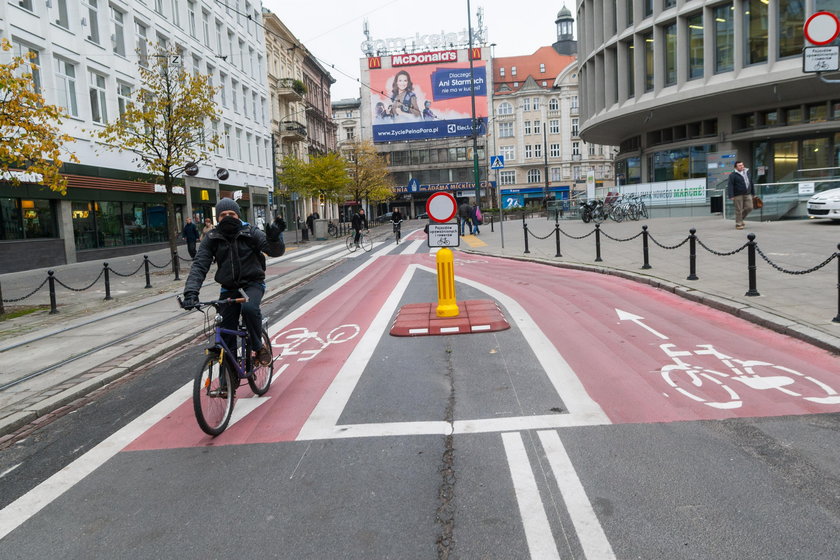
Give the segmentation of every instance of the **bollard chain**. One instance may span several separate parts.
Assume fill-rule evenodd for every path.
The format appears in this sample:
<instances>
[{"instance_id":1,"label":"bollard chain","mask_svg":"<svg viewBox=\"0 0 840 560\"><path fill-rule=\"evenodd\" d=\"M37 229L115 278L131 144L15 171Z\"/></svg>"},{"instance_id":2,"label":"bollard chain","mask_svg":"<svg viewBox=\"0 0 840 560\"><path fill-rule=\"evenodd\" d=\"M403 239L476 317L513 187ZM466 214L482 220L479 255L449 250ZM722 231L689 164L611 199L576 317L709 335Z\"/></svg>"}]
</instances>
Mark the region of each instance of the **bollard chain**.
<instances>
[{"instance_id":1,"label":"bollard chain","mask_svg":"<svg viewBox=\"0 0 840 560\"><path fill-rule=\"evenodd\" d=\"M529 227L527 231L531 236L535 238L540 240L544 240L554 234L554 229L545 236L544 237L538 236L532 232Z\"/></svg>"},{"instance_id":2,"label":"bollard chain","mask_svg":"<svg viewBox=\"0 0 840 560\"><path fill-rule=\"evenodd\" d=\"M779 271L787 274L796 275L808 274L809 273L814 272L824 267L840 255L840 253L834 253L823 262L809 269L801 270L797 271L787 270L774 263L761 251L760 247L756 243L756 250L766 263L767 263L772 267Z\"/></svg>"},{"instance_id":3,"label":"bollard chain","mask_svg":"<svg viewBox=\"0 0 840 560\"><path fill-rule=\"evenodd\" d=\"M633 240L637 238L642 235L642 231L637 234L631 237L622 239L623 238L619 238L613 237L608 234L602 229L601 228L601 233L606 237L611 240L618 242L624 242Z\"/></svg>"},{"instance_id":4,"label":"bollard chain","mask_svg":"<svg viewBox=\"0 0 840 560\"><path fill-rule=\"evenodd\" d=\"M90 288L101 278L104 273L104 268L95 279L87 286L83 288L74 288L67 285L62 282L56 277L54 277L55 281L62 286L67 289L73 291L79 292L84 291Z\"/></svg>"},{"instance_id":5,"label":"bollard chain","mask_svg":"<svg viewBox=\"0 0 840 560\"><path fill-rule=\"evenodd\" d=\"M661 248L670 250L679 248L689 241L690 237L686 237L683 241L676 245L672 246L667 246L660 243L654 238L650 232L648 232L648 238Z\"/></svg>"},{"instance_id":6,"label":"bollard chain","mask_svg":"<svg viewBox=\"0 0 840 560\"><path fill-rule=\"evenodd\" d=\"M743 250L748 247L748 243L746 243L740 247L732 251L728 252L719 252L714 250L707 246L701 241L699 237L695 236L698 244L706 250L711 253L718 256L730 256L735 254Z\"/></svg>"},{"instance_id":7,"label":"bollard chain","mask_svg":"<svg viewBox=\"0 0 840 560\"><path fill-rule=\"evenodd\" d=\"M131 273L129 274L122 274L118 272L113 269L109 268L109 272L116 275L117 276L124 277L128 277L132 276L140 271L140 269L144 267L144 263L141 263L137 269Z\"/></svg>"},{"instance_id":8,"label":"bollard chain","mask_svg":"<svg viewBox=\"0 0 840 560\"><path fill-rule=\"evenodd\" d=\"M558 230L566 236L572 239L578 239L576 240L584 239L594 234L595 230L594 229L592 230L588 233L581 236L574 236L567 233L560 228L558 226Z\"/></svg>"},{"instance_id":9,"label":"bollard chain","mask_svg":"<svg viewBox=\"0 0 840 560\"><path fill-rule=\"evenodd\" d=\"M28 294L22 297L18 298L6 299L2 299L2 303L15 303L21 301L30 297L40 290L44 285L48 282L49 278L46 278L38 287Z\"/></svg>"},{"instance_id":10,"label":"bollard chain","mask_svg":"<svg viewBox=\"0 0 840 560\"><path fill-rule=\"evenodd\" d=\"M150 260L149 259L149 264L155 268L160 269L168 267L172 262L172 259L171 259L164 264L160 266L156 265Z\"/></svg>"}]
</instances>

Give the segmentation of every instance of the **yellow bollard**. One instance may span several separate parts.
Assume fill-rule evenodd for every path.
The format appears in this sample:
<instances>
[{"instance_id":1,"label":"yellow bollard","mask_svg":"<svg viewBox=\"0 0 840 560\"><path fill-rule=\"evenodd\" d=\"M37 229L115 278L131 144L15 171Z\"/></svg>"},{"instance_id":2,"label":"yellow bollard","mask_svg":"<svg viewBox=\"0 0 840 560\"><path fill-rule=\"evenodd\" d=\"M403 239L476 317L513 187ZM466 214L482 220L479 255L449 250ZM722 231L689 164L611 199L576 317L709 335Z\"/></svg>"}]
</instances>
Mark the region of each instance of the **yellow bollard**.
<instances>
[{"instance_id":1,"label":"yellow bollard","mask_svg":"<svg viewBox=\"0 0 840 560\"><path fill-rule=\"evenodd\" d=\"M437 252L436 260L438 277L438 303L435 314L439 317L455 317L459 315L458 306L456 300L454 270L454 257L451 249L443 248Z\"/></svg>"}]
</instances>

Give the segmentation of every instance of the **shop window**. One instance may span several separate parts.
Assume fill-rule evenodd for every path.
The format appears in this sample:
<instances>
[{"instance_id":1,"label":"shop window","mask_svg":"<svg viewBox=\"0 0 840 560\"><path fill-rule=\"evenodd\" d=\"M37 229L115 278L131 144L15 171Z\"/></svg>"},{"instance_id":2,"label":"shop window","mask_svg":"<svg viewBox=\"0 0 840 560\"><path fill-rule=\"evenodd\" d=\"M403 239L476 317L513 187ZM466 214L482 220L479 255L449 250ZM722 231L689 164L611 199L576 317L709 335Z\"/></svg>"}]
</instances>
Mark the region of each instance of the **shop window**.
<instances>
[{"instance_id":1,"label":"shop window","mask_svg":"<svg viewBox=\"0 0 840 560\"><path fill-rule=\"evenodd\" d=\"M824 122L828 120L828 109L825 103L811 105L807 107L808 115L808 122L814 123L815 122Z\"/></svg>"},{"instance_id":2,"label":"shop window","mask_svg":"<svg viewBox=\"0 0 840 560\"><path fill-rule=\"evenodd\" d=\"M24 237L28 239L35 238L55 238L59 237L56 224L56 218L53 204L50 200L37 199L33 200L21 200L21 211L23 222Z\"/></svg>"},{"instance_id":3,"label":"shop window","mask_svg":"<svg viewBox=\"0 0 840 560\"><path fill-rule=\"evenodd\" d=\"M795 124L799 124L803 122L803 111L801 107L793 107L785 110L785 124L790 125Z\"/></svg>"},{"instance_id":4,"label":"shop window","mask_svg":"<svg viewBox=\"0 0 840 560\"><path fill-rule=\"evenodd\" d=\"M23 232L21 226L21 215L20 200L15 198L0 198L0 239L7 240L23 239Z\"/></svg>"}]
</instances>

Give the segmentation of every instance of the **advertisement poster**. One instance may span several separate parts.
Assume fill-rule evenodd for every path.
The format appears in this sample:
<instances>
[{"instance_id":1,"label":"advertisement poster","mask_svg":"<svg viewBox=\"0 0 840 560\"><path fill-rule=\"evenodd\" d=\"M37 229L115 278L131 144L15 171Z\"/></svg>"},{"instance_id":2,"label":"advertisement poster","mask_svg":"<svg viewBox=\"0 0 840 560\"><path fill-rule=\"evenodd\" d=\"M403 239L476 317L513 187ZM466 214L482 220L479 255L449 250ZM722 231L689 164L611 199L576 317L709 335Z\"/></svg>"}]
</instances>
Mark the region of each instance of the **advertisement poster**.
<instances>
[{"instance_id":1,"label":"advertisement poster","mask_svg":"<svg viewBox=\"0 0 840 560\"><path fill-rule=\"evenodd\" d=\"M485 61L474 59L472 74L467 61L457 62L457 50L391 56L392 68L370 69L371 105L374 142L384 142L467 136L472 135L472 90L474 85L476 120L478 120L479 134L486 135L487 117L487 81Z\"/></svg>"}]
</instances>

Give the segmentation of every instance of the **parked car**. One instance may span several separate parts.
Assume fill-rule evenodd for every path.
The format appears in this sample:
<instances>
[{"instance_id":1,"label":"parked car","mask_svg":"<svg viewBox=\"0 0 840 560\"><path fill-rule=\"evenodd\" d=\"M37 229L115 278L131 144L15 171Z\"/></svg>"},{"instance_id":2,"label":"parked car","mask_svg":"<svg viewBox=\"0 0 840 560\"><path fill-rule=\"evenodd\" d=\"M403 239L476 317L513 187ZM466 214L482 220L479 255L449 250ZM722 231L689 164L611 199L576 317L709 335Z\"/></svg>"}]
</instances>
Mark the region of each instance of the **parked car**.
<instances>
[{"instance_id":1,"label":"parked car","mask_svg":"<svg viewBox=\"0 0 840 560\"><path fill-rule=\"evenodd\" d=\"M381 215L376 218L375 217L375 222L378 223L384 223L392 220L392 218L393 212L388 212L386 213Z\"/></svg>"},{"instance_id":2,"label":"parked car","mask_svg":"<svg viewBox=\"0 0 840 560\"><path fill-rule=\"evenodd\" d=\"M429 219L428 213L425 212L418 214L417 219L419 219L424 220Z\"/></svg>"},{"instance_id":3,"label":"parked car","mask_svg":"<svg viewBox=\"0 0 840 560\"><path fill-rule=\"evenodd\" d=\"M828 218L836 221L840 221L840 188L836 188L817 193L810 198L807 203L807 210L809 217L818 218Z\"/></svg>"}]
</instances>

